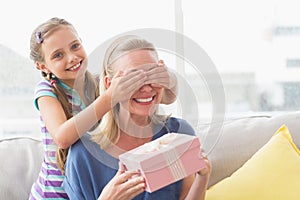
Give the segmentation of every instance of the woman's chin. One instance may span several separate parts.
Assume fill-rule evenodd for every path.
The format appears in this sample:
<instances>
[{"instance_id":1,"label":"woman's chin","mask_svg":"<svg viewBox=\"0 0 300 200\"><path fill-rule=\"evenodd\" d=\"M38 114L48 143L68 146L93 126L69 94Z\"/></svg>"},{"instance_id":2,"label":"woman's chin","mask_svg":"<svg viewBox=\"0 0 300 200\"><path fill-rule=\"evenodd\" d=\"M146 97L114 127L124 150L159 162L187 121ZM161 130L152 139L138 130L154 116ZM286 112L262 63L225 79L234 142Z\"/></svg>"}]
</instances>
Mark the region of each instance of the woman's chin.
<instances>
[{"instance_id":1,"label":"woman's chin","mask_svg":"<svg viewBox=\"0 0 300 200\"><path fill-rule=\"evenodd\" d=\"M154 114L157 108L155 107L157 106L153 106L147 109L140 109L136 108L135 111L136 112L131 112L131 115L136 115L142 117L148 117Z\"/></svg>"}]
</instances>

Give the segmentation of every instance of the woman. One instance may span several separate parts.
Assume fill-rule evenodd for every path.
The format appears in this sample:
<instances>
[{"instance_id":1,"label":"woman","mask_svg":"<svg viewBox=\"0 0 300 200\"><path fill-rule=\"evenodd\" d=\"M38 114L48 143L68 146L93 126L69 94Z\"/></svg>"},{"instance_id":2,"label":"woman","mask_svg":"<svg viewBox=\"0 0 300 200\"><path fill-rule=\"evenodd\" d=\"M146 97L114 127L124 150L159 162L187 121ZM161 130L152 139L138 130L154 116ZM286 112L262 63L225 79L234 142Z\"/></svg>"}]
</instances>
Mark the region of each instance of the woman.
<instances>
[{"instance_id":1,"label":"woman","mask_svg":"<svg viewBox=\"0 0 300 200\"><path fill-rule=\"evenodd\" d=\"M158 55L153 45L147 41L136 36L123 36L113 42L106 52L104 63L104 71L102 76L103 86L102 90L109 88L113 76L117 73L131 71L142 71L146 74L147 79L128 101L124 101L118 104L107 114L106 119L102 121L102 132L91 137L87 135L71 147L66 164L66 176L63 185L70 199L171 199L204 199L207 185L210 173L210 164L207 159L207 168L195 174L178 181L152 193L145 192L145 182L138 172L131 171L127 172L124 167L118 160L118 155L155 139L169 132L173 132L194 135L194 129L184 120L167 116L161 116L156 113L158 104L161 100L164 89L172 87L170 81L163 82L158 80L165 77L157 77L158 70L165 70L163 62L158 60ZM161 67L153 67L158 65Z\"/></svg>"}]
</instances>

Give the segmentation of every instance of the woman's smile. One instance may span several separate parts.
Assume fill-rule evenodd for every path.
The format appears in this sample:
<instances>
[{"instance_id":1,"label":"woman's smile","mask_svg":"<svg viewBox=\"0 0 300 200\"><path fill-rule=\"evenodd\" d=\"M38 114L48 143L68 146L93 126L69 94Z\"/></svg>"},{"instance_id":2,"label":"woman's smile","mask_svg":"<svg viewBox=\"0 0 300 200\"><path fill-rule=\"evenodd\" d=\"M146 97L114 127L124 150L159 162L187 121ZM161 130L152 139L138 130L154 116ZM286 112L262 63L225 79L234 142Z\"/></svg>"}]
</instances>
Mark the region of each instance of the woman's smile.
<instances>
[{"instance_id":1,"label":"woman's smile","mask_svg":"<svg viewBox=\"0 0 300 200\"><path fill-rule=\"evenodd\" d=\"M154 96L146 98L147 97L136 98L132 98L134 102L135 100L135 102L140 104L143 105L147 105L151 104L154 100L156 96L155 94Z\"/></svg>"}]
</instances>

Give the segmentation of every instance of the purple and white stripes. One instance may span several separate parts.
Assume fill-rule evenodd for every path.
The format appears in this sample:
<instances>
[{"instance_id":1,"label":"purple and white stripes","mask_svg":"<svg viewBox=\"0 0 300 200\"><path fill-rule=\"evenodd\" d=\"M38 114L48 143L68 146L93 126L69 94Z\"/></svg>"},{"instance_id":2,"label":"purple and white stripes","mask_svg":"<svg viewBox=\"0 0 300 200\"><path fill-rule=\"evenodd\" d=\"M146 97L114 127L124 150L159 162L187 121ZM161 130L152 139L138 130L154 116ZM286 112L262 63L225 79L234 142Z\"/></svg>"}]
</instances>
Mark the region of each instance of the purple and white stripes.
<instances>
[{"instance_id":1,"label":"purple and white stripes","mask_svg":"<svg viewBox=\"0 0 300 200\"><path fill-rule=\"evenodd\" d=\"M41 116L40 117L40 123L42 136L42 140L44 148L44 158L38 178L32 187L31 192L29 199L32 200L49 199L54 200L52 199L61 200L68 199L67 195L64 191L62 184L64 177L61 173L57 166L55 157L57 146L54 141L47 129ZM75 110L74 114L78 113L80 110L84 109L85 105L80 98L76 91L59 81L58 82L64 89L67 95L69 101L72 105L74 111ZM52 91L51 84L45 80L43 80L37 84L35 91L35 100L34 102L37 109L39 110L37 102L38 98L45 96L57 97Z\"/></svg>"}]
</instances>

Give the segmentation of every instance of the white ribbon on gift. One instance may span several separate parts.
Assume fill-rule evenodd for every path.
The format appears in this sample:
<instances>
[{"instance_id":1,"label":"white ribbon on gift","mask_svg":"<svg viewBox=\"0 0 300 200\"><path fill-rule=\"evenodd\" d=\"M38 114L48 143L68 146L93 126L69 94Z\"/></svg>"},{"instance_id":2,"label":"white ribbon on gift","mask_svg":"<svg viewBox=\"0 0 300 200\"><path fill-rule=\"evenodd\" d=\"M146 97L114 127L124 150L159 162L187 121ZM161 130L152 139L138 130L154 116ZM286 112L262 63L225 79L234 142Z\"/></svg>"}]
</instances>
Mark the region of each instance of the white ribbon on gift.
<instances>
[{"instance_id":1,"label":"white ribbon on gift","mask_svg":"<svg viewBox=\"0 0 300 200\"><path fill-rule=\"evenodd\" d=\"M172 134L166 134L153 141L146 143L141 146L140 146L139 150L134 153L136 153L140 154L141 153L148 153L160 150L161 149L168 146L176 137L176 135Z\"/></svg>"},{"instance_id":2,"label":"white ribbon on gift","mask_svg":"<svg viewBox=\"0 0 300 200\"><path fill-rule=\"evenodd\" d=\"M165 158L166 162L168 165L170 171L175 180L177 180L181 179L186 176L187 176L187 174L185 170L185 168L180 158L180 156L176 150L176 149L168 151L167 151L163 153L163 155Z\"/></svg>"}]
</instances>

